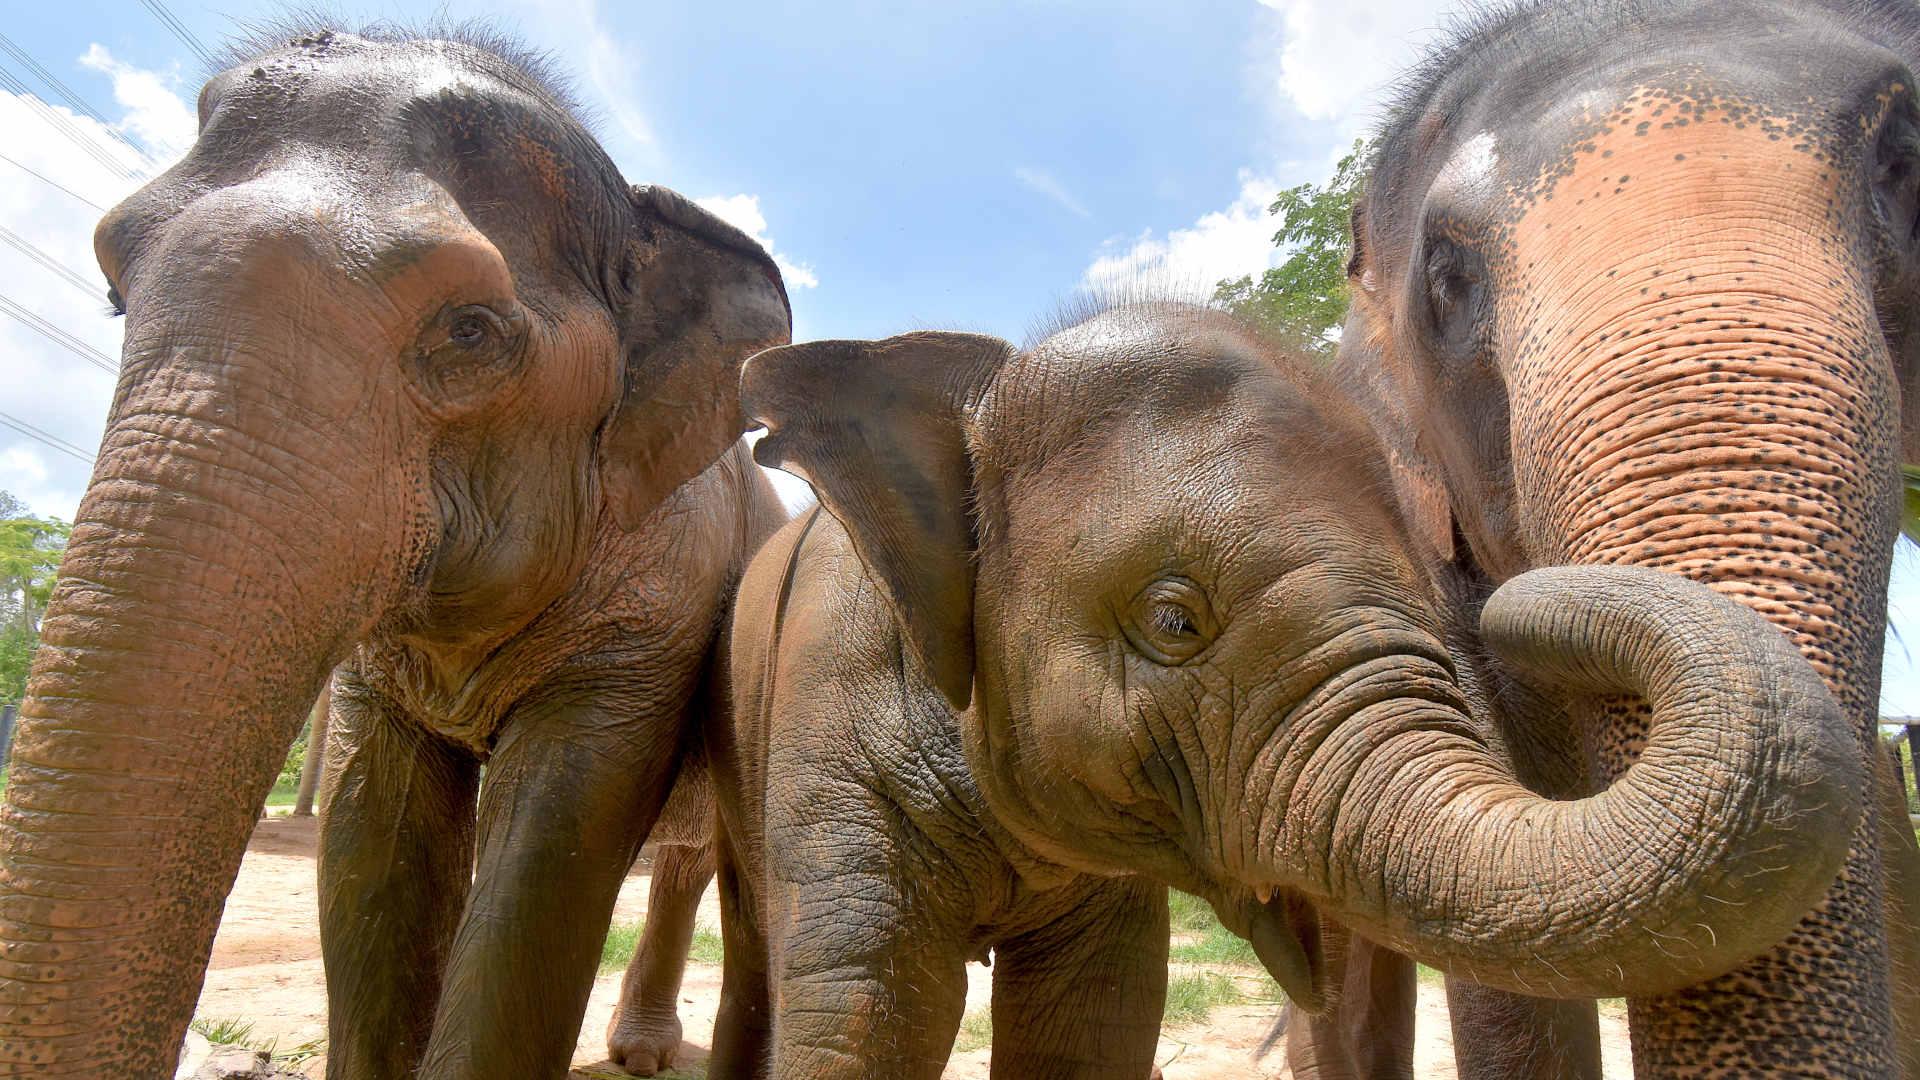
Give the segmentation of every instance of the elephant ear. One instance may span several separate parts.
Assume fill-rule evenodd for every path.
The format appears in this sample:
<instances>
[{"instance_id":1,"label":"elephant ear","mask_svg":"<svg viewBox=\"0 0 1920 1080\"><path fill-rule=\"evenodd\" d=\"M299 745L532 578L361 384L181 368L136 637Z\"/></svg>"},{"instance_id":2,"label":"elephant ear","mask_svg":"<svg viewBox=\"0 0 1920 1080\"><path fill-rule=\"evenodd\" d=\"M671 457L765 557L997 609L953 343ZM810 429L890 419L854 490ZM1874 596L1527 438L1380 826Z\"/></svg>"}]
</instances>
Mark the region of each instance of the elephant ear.
<instances>
[{"instance_id":1,"label":"elephant ear","mask_svg":"<svg viewBox=\"0 0 1920 1080\"><path fill-rule=\"evenodd\" d=\"M742 375L742 401L749 417L769 430L754 450L757 461L803 475L824 505L845 526L860 557L881 585L908 642L934 683L957 709L970 701L973 669L973 470L967 440L967 418L1012 348L999 338L972 334L919 332L879 341L823 341L772 349L752 357Z\"/></svg>"},{"instance_id":2,"label":"elephant ear","mask_svg":"<svg viewBox=\"0 0 1920 1080\"><path fill-rule=\"evenodd\" d=\"M610 511L621 528L634 529L673 491L706 469L742 434L746 425L739 404L739 371L744 360L756 351L790 340L791 311L780 273L766 252L751 238L668 188L641 186L630 190L631 228L616 287L616 314L624 357L624 392L599 445L600 472Z\"/></svg>"}]
</instances>

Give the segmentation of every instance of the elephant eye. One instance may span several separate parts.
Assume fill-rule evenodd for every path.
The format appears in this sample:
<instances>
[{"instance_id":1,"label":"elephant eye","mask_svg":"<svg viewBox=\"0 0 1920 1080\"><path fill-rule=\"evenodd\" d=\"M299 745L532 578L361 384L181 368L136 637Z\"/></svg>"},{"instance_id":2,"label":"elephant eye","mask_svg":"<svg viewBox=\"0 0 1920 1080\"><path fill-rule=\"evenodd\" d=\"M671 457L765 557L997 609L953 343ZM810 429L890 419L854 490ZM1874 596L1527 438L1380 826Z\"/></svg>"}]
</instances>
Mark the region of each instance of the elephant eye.
<instances>
[{"instance_id":1,"label":"elephant eye","mask_svg":"<svg viewBox=\"0 0 1920 1080\"><path fill-rule=\"evenodd\" d=\"M1131 645L1147 659L1164 666L1176 666L1187 662L1204 651L1217 635L1219 629L1204 591L1187 578L1170 576L1153 581L1134 598L1123 620L1123 631Z\"/></svg>"},{"instance_id":2,"label":"elephant eye","mask_svg":"<svg viewBox=\"0 0 1920 1080\"><path fill-rule=\"evenodd\" d=\"M442 308L427 320L413 346L402 356L414 384L436 408L463 409L473 405L506 384L506 380L526 359L528 335L528 315L511 304L505 316L490 306L468 305Z\"/></svg>"},{"instance_id":3,"label":"elephant eye","mask_svg":"<svg viewBox=\"0 0 1920 1080\"><path fill-rule=\"evenodd\" d=\"M116 286L109 282L106 294L106 299L110 309L110 314L116 317L126 315L126 308L124 300Z\"/></svg>"},{"instance_id":4,"label":"elephant eye","mask_svg":"<svg viewBox=\"0 0 1920 1080\"><path fill-rule=\"evenodd\" d=\"M485 344L491 339L505 337L506 321L486 307L473 305L454 309L448 327L448 339L450 343L465 349L473 349Z\"/></svg>"},{"instance_id":5,"label":"elephant eye","mask_svg":"<svg viewBox=\"0 0 1920 1080\"><path fill-rule=\"evenodd\" d=\"M1429 316L1433 332L1441 343L1457 348L1465 347L1470 343L1481 320L1484 292L1484 263L1473 249L1444 238L1429 239L1425 264L1425 289Z\"/></svg>"}]
</instances>

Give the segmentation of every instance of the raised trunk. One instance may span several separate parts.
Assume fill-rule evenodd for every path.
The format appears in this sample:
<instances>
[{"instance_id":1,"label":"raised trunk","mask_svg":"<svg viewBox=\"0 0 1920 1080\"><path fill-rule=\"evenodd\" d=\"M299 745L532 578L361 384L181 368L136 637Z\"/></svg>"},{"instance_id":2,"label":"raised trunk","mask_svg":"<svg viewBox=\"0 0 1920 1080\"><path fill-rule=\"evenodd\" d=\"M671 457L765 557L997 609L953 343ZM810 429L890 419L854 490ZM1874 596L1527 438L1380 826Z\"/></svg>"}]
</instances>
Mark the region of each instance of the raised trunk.
<instances>
[{"instance_id":1,"label":"raised trunk","mask_svg":"<svg viewBox=\"0 0 1920 1080\"><path fill-rule=\"evenodd\" d=\"M1366 935L1480 983L1530 995L1568 997L1655 993L1723 972L1776 942L1826 890L1862 800L1850 729L1825 686L1785 639L1750 611L1678 576L1634 569L1558 567L1521 574L1494 594L1483 613L1482 630L1495 652L1547 686L1578 692L1639 694L1654 703L1654 724L1641 759L1608 789L1586 799L1555 802L1525 789L1445 694L1365 693L1368 679L1403 680L1387 660L1376 673L1356 672L1344 699L1360 704L1313 753L1324 761L1290 801L1289 816L1334 822L1324 886ZM1448 673L1435 669L1429 685L1444 686Z\"/></svg>"}]
</instances>

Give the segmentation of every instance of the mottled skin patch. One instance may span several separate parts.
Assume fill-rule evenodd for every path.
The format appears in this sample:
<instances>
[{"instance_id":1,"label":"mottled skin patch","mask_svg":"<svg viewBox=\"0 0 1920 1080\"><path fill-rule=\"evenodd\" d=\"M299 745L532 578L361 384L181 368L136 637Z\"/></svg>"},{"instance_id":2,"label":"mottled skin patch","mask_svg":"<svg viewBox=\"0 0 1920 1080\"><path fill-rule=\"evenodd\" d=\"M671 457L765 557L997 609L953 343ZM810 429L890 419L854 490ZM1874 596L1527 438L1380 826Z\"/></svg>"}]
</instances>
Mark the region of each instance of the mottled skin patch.
<instances>
[{"instance_id":1,"label":"mottled skin patch","mask_svg":"<svg viewBox=\"0 0 1920 1080\"><path fill-rule=\"evenodd\" d=\"M666 796L690 725L713 707L710 654L730 591L751 550L785 515L738 440L737 366L748 352L786 340L790 316L776 268L753 242L664 188L632 188L534 70L473 41L330 33L279 37L210 82L200 98L201 136L183 161L107 214L95 236L103 270L127 307L125 361L100 455L48 613L0 822L0 1074L168 1076L253 819L306 708L338 664L319 873L333 1077L550 1075L566 1067L618 884Z\"/></svg>"},{"instance_id":2,"label":"mottled skin patch","mask_svg":"<svg viewBox=\"0 0 1920 1080\"><path fill-rule=\"evenodd\" d=\"M1356 307L1345 338L1347 360L1379 370L1403 502L1448 509L1426 517L1429 551L1488 585L1533 566L1573 562L1646 565L1696 577L1764 614L1791 638L1851 712L1863 749L1872 738L1902 442L1900 400L1913 383L1914 237L1888 215L1901 196L1885 186L1912 153L1885 135L1913 117L1912 59L1920 55L1920 10L1908 3L1743 4L1529 5L1487 18L1420 74L1405 95L1356 221ZM1920 1066L1920 1025L1895 1033L1895 1015L1920 1021L1920 987L1891 987L1878 814L1869 808L1830 894L1777 949L1747 967L1684 992L1629 1003L1640 1076L1884 1076ZM1640 751L1645 715L1633 702L1568 701L1585 741L1562 746L1608 778ZM1914 912L1895 906L1892 946L1913 950ZM1703 908L1702 926L1733 916Z\"/></svg>"}]
</instances>

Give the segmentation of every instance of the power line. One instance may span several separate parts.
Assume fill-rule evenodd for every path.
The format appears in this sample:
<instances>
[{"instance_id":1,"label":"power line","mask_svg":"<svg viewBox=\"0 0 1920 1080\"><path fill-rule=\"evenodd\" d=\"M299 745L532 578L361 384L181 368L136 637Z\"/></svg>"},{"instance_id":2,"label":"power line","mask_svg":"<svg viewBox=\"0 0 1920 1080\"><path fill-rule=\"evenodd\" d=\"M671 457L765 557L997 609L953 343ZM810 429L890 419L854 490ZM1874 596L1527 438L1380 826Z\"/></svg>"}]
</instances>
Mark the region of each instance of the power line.
<instances>
[{"instance_id":1,"label":"power line","mask_svg":"<svg viewBox=\"0 0 1920 1080\"><path fill-rule=\"evenodd\" d=\"M92 464L96 457L65 441L4 412L0 412L0 423L5 425L58 451L88 464Z\"/></svg>"},{"instance_id":2,"label":"power line","mask_svg":"<svg viewBox=\"0 0 1920 1080\"><path fill-rule=\"evenodd\" d=\"M140 179L141 174L125 165L69 120L43 101L22 81L4 68L0 66L0 89L5 89L17 96L54 128L105 167L127 179Z\"/></svg>"},{"instance_id":3,"label":"power line","mask_svg":"<svg viewBox=\"0 0 1920 1080\"><path fill-rule=\"evenodd\" d=\"M11 164L44 183L60 191L78 201L100 212L104 213L106 209L21 163L0 153L0 160Z\"/></svg>"},{"instance_id":4,"label":"power line","mask_svg":"<svg viewBox=\"0 0 1920 1080\"><path fill-rule=\"evenodd\" d=\"M142 6L155 16L157 20L195 53L210 69L215 62L213 55L186 26L175 17L162 0L141 0Z\"/></svg>"},{"instance_id":5,"label":"power line","mask_svg":"<svg viewBox=\"0 0 1920 1080\"><path fill-rule=\"evenodd\" d=\"M0 312L8 315L104 371L117 376L120 368L104 353L30 311L4 295L0 295Z\"/></svg>"},{"instance_id":6,"label":"power line","mask_svg":"<svg viewBox=\"0 0 1920 1080\"><path fill-rule=\"evenodd\" d=\"M8 37L0 32L0 52L5 52L25 67L64 100L72 110L93 120L111 136L137 154L149 170L159 164L149 149L120 131L101 114Z\"/></svg>"},{"instance_id":7,"label":"power line","mask_svg":"<svg viewBox=\"0 0 1920 1080\"><path fill-rule=\"evenodd\" d=\"M12 246L82 292L98 300L103 293L98 285L69 268L4 226L0 224L0 241Z\"/></svg>"}]
</instances>

